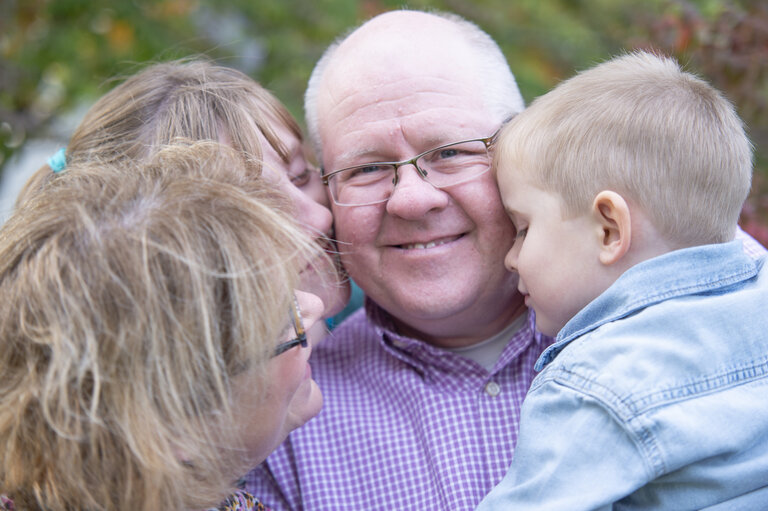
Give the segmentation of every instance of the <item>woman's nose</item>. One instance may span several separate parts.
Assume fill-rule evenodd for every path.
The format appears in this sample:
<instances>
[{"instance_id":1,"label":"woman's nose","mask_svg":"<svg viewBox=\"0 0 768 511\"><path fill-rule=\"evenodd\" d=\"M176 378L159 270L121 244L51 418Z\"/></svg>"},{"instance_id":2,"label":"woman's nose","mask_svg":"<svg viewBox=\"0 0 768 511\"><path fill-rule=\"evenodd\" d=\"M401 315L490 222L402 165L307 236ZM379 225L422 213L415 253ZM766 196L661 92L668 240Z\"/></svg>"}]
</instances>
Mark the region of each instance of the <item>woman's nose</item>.
<instances>
[{"instance_id":1,"label":"woman's nose","mask_svg":"<svg viewBox=\"0 0 768 511\"><path fill-rule=\"evenodd\" d=\"M331 231L332 221L332 216L330 210L326 207L320 204L295 187L291 195L297 216L297 220L309 231L314 238L324 237Z\"/></svg>"},{"instance_id":2,"label":"woman's nose","mask_svg":"<svg viewBox=\"0 0 768 511\"><path fill-rule=\"evenodd\" d=\"M305 291L295 290L296 297L301 313L302 320L305 331L310 332L322 317L325 307L323 301L316 295ZM308 335L312 345L318 340L318 336L314 335ZM321 322L320 325L324 326Z\"/></svg>"}]
</instances>

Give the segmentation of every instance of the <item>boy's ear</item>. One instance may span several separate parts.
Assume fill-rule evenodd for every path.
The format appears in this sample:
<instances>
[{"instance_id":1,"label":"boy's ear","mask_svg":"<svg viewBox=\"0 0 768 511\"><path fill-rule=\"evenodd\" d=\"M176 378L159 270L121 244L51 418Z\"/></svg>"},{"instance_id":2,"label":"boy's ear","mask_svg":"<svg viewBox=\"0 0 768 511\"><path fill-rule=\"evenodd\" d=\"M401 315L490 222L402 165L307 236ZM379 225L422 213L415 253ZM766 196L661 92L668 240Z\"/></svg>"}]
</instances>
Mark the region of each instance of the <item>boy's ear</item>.
<instances>
[{"instance_id":1,"label":"boy's ear","mask_svg":"<svg viewBox=\"0 0 768 511\"><path fill-rule=\"evenodd\" d=\"M592 211L600 230L600 240L599 259L602 264L609 265L616 263L628 252L631 242L631 220L629 206L621 195L612 191L604 190L597 194L593 202Z\"/></svg>"}]
</instances>

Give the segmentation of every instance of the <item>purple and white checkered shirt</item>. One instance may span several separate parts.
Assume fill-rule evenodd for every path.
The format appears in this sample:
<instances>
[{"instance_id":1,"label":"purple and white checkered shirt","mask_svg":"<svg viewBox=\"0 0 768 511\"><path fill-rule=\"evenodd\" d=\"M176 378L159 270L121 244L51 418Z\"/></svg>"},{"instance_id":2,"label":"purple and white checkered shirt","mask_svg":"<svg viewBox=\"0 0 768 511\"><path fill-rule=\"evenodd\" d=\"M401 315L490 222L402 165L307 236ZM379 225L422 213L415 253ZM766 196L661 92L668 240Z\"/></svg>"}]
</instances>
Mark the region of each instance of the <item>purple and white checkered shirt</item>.
<instances>
[{"instance_id":1,"label":"purple and white checkered shirt","mask_svg":"<svg viewBox=\"0 0 768 511\"><path fill-rule=\"evenodd\" d=\"M368 300L365 308L352 315L314 350L311 360L313 375L325 395L322 413L291 434L288 440L261 466L246 475L246 489L274 510L327 510L432 509L472 510L503 476L509 467L517 437L520 406L534 376L533 364L551 339L533 331L532 319L510 339L492 373L467 358L394 333L386 313Z\"/></svg>"}]
</instances>

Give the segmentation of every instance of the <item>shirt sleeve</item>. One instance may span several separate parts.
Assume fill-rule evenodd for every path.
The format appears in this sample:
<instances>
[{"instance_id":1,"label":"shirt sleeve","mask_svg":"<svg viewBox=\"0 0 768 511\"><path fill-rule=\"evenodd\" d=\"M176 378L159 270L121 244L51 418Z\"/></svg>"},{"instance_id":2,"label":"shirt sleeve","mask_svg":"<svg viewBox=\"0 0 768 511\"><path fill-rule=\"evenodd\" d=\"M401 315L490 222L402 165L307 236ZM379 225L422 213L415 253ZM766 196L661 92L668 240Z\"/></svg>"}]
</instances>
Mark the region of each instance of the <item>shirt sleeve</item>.
<instances>
[{"instance_id":1,"label":"shirt sleeve","mask_svg":"<svg viewBox=\"0 0 768 511\"><path fill-rule=\"evenodd\" d=\"M652 477L653 469L635 437L611 411L596 398L553 382L547 382L529 393L523 404L519 437L511 467L503 479L480 504L478 511L517 509L549 511L610 510L613 504L646 483Z\"/></svg>"}]
</instances>

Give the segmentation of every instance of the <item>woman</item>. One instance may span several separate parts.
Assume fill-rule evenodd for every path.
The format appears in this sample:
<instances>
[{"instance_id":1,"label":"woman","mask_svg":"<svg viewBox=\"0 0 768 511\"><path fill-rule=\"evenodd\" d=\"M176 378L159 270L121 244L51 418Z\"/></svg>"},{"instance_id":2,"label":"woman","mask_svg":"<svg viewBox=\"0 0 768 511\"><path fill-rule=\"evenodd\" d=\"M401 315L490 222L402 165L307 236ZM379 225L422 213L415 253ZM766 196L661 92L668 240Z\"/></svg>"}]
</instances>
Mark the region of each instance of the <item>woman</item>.
<instances>
[{"instance_id":1,"label":"woman","mask_svg":"<svg viewBox=\"0 0 768 511\"><path fill-rule=\"evenodd\" d=\"M306 362L311 351L304 334L324 311L321 301L313 295L296 291L302 270L326 257L289 215L290 201L247 168L239 154L215 142L168 146L142 161L68 163L67 169L22 202L0 231L0 361L0 443L5 450L0 462L0 509L47 510L116 510L203 509L218 505L234 488L237 478L266 457L290 432L320 411L322 399ZM229 499L220 509L261 509L252 497L241 494Z\"/></svg>"},{"instance_id":2,"label":"woman","mask_svg":"<svg viewBox=\"0 0 768 511\"><path fill-rule=\"evenodd\" d=\"M54 176L52 171L96 158L106 162L147 159L165 145L180 137L192 140L212 140L225 143L240 153L252 173L262 175L274 188L288 195L293 215L329 252L335 250L331 241L332 220L329 208L311 198L325 198L318 173L307 163L303 141L299 126L281 102L265 89L241 72L202 60L185 60L154 64L128 78L103 96L91 107L74 133L62 155L52 162L54 168L45 165L27 182L16 203L21 203ZM349 287L346 279L338 279L337 268L331 267L306 275L302 284L303 288L320 296L326 305L325 317L330 317L343 308L349 296Z\"/></svg>"}]
</instances>

